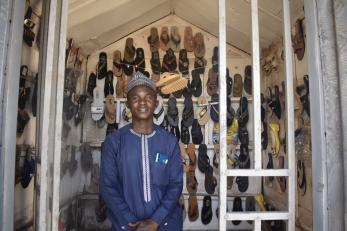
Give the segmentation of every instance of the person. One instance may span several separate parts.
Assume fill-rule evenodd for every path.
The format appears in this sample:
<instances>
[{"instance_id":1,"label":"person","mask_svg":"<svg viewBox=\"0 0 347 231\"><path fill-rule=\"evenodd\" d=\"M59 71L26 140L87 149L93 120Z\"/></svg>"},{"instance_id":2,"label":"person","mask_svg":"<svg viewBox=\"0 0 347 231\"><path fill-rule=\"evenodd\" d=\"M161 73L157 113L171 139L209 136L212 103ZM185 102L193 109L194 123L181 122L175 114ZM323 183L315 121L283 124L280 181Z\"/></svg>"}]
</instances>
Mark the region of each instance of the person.
<instances>
[{"instance_id":1,"label":"person","mask_svg":"<svg viewBox=\"0 0 347 231\"><path fill-rule=\"evenodd\" d=\"M178 203L183 187L183 166L179 146L175 136L153 123L153 113L157 105L156 90L155 83L140 72L136 72L128 84L127 104L132 114L132 122L107 136L102 148L100 182L100 193L108 208L107 215L112 224L112 231L130 230L145 231L181 231L183 226L182 211Z\"/></svg>"}]
</instances>

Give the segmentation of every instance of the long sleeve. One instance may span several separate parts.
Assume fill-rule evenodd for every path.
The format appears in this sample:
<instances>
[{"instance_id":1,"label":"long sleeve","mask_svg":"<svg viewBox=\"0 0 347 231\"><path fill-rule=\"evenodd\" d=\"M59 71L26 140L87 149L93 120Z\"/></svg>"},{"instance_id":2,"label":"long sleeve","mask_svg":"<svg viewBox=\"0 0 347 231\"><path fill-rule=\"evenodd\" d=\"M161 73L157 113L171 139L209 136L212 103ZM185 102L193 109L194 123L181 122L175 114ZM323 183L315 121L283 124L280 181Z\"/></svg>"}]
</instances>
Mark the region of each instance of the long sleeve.
<instances>
[{"instance_id":1,"label":"long sleeve","mask_svg":"<svg viewBox=\"0 0 347 231\"><path fill-rule=\"evenodd\" d=\"M114 140L112 140L109 135L105 141L103 145L101 159L100 187L100 192L107 205L108 209L110 209L112 213L116 218L122 227L122 229L130 230L127 223L137 221L137 219L134 215L130 210L127 204L124 199L123 192L123 187L119 180L117 166L117 148Z\"/></svg>"},{"instance_id":2,"label":"long sleeve","mask_svg":"<svg viewBox=\"0 0 347 231\"><path fill-rule=\"evenodd\" d=\"M155 221L159 224L163 223L162 222L167 216L177 205L179 196L180 196L183 188L183 169L182 160L178 143L177 144L177 140L174 145L172 156L171 160L168 161L169 173L170 173L169 178L169 183L167 187L166 193L163 198L160 205L158 207L151 217Z\"/></svg>"}]
</instances>

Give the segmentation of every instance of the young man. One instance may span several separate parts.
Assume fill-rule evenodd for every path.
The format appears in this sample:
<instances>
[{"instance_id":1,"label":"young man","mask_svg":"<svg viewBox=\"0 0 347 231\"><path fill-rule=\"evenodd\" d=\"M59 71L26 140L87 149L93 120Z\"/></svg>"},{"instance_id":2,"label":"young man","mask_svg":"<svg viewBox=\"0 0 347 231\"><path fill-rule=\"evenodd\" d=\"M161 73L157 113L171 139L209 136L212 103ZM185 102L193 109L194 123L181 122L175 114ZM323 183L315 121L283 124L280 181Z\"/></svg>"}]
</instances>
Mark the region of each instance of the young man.
<instances>
[{"instance_id":1,"label":"young man","mask_svg":"<svg viewBox=\"0 0 347 231\"><path fill-rule=\"evenodd\" d=\"M140 72L136 72L128 84L127 102L132 114L132 123L125 126L107 136L102 149L100 183L100 192L107 205L109 219L112 223L112 231L130 230L145 231L182 231L182 211L178 204L178 200L183 188L183 166L177 138L160 127L153 124L153 113L157 104L155 83Z\"/></svg>"}]
</instances>

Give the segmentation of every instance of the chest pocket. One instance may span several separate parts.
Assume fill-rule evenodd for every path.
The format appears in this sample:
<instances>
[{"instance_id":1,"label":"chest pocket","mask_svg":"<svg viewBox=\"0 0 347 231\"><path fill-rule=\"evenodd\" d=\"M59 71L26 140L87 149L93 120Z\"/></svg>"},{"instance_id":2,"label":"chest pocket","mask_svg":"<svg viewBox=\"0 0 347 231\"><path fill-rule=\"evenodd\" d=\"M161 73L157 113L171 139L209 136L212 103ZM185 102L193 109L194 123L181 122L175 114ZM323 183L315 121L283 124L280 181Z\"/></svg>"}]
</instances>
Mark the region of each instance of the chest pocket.
<instances>
[{"instance_id":1,"label":"chest pocket","mask_svg":"<svg viewBox=\"0 0 347 231\"><path fill-rule=\"evenodd\" d=\"M159 163L153 163L151 172L152 176L153 184L161 186L164 186L168 184L169 178L169 173L168 166L167 164Z\"/></svg>"}]
</instances>

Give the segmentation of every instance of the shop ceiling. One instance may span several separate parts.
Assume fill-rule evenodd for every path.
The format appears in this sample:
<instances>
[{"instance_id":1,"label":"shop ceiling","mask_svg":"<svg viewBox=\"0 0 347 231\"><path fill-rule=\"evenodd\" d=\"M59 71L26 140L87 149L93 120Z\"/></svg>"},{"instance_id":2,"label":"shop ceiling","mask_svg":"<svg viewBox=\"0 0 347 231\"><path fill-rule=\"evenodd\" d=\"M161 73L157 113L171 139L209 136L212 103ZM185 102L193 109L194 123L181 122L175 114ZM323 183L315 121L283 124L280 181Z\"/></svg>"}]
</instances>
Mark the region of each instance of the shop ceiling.
<instances>
[{"instance_id":1,"label":"shop ceiling","mask_svg":"<svg viewBox=\"0 0 347 231\"><path fill-rule=\"evenodd\" d=\"M202 29L218 37L218 0L69 0L68 29L68 37L72 37L87 54L100 49L143 27L148 25L168 15L173 14ZM227 42L232 45L240 49L249 53L251 52L251 27L250 0L226 0L226 6ZM267 47L272 42L281 39L282 33L282 0L259 0L260 46ZM302 0L290 0L291 8L292 22L303 14L302 6L303 6Z\"/></svg>"}]
</instances>

